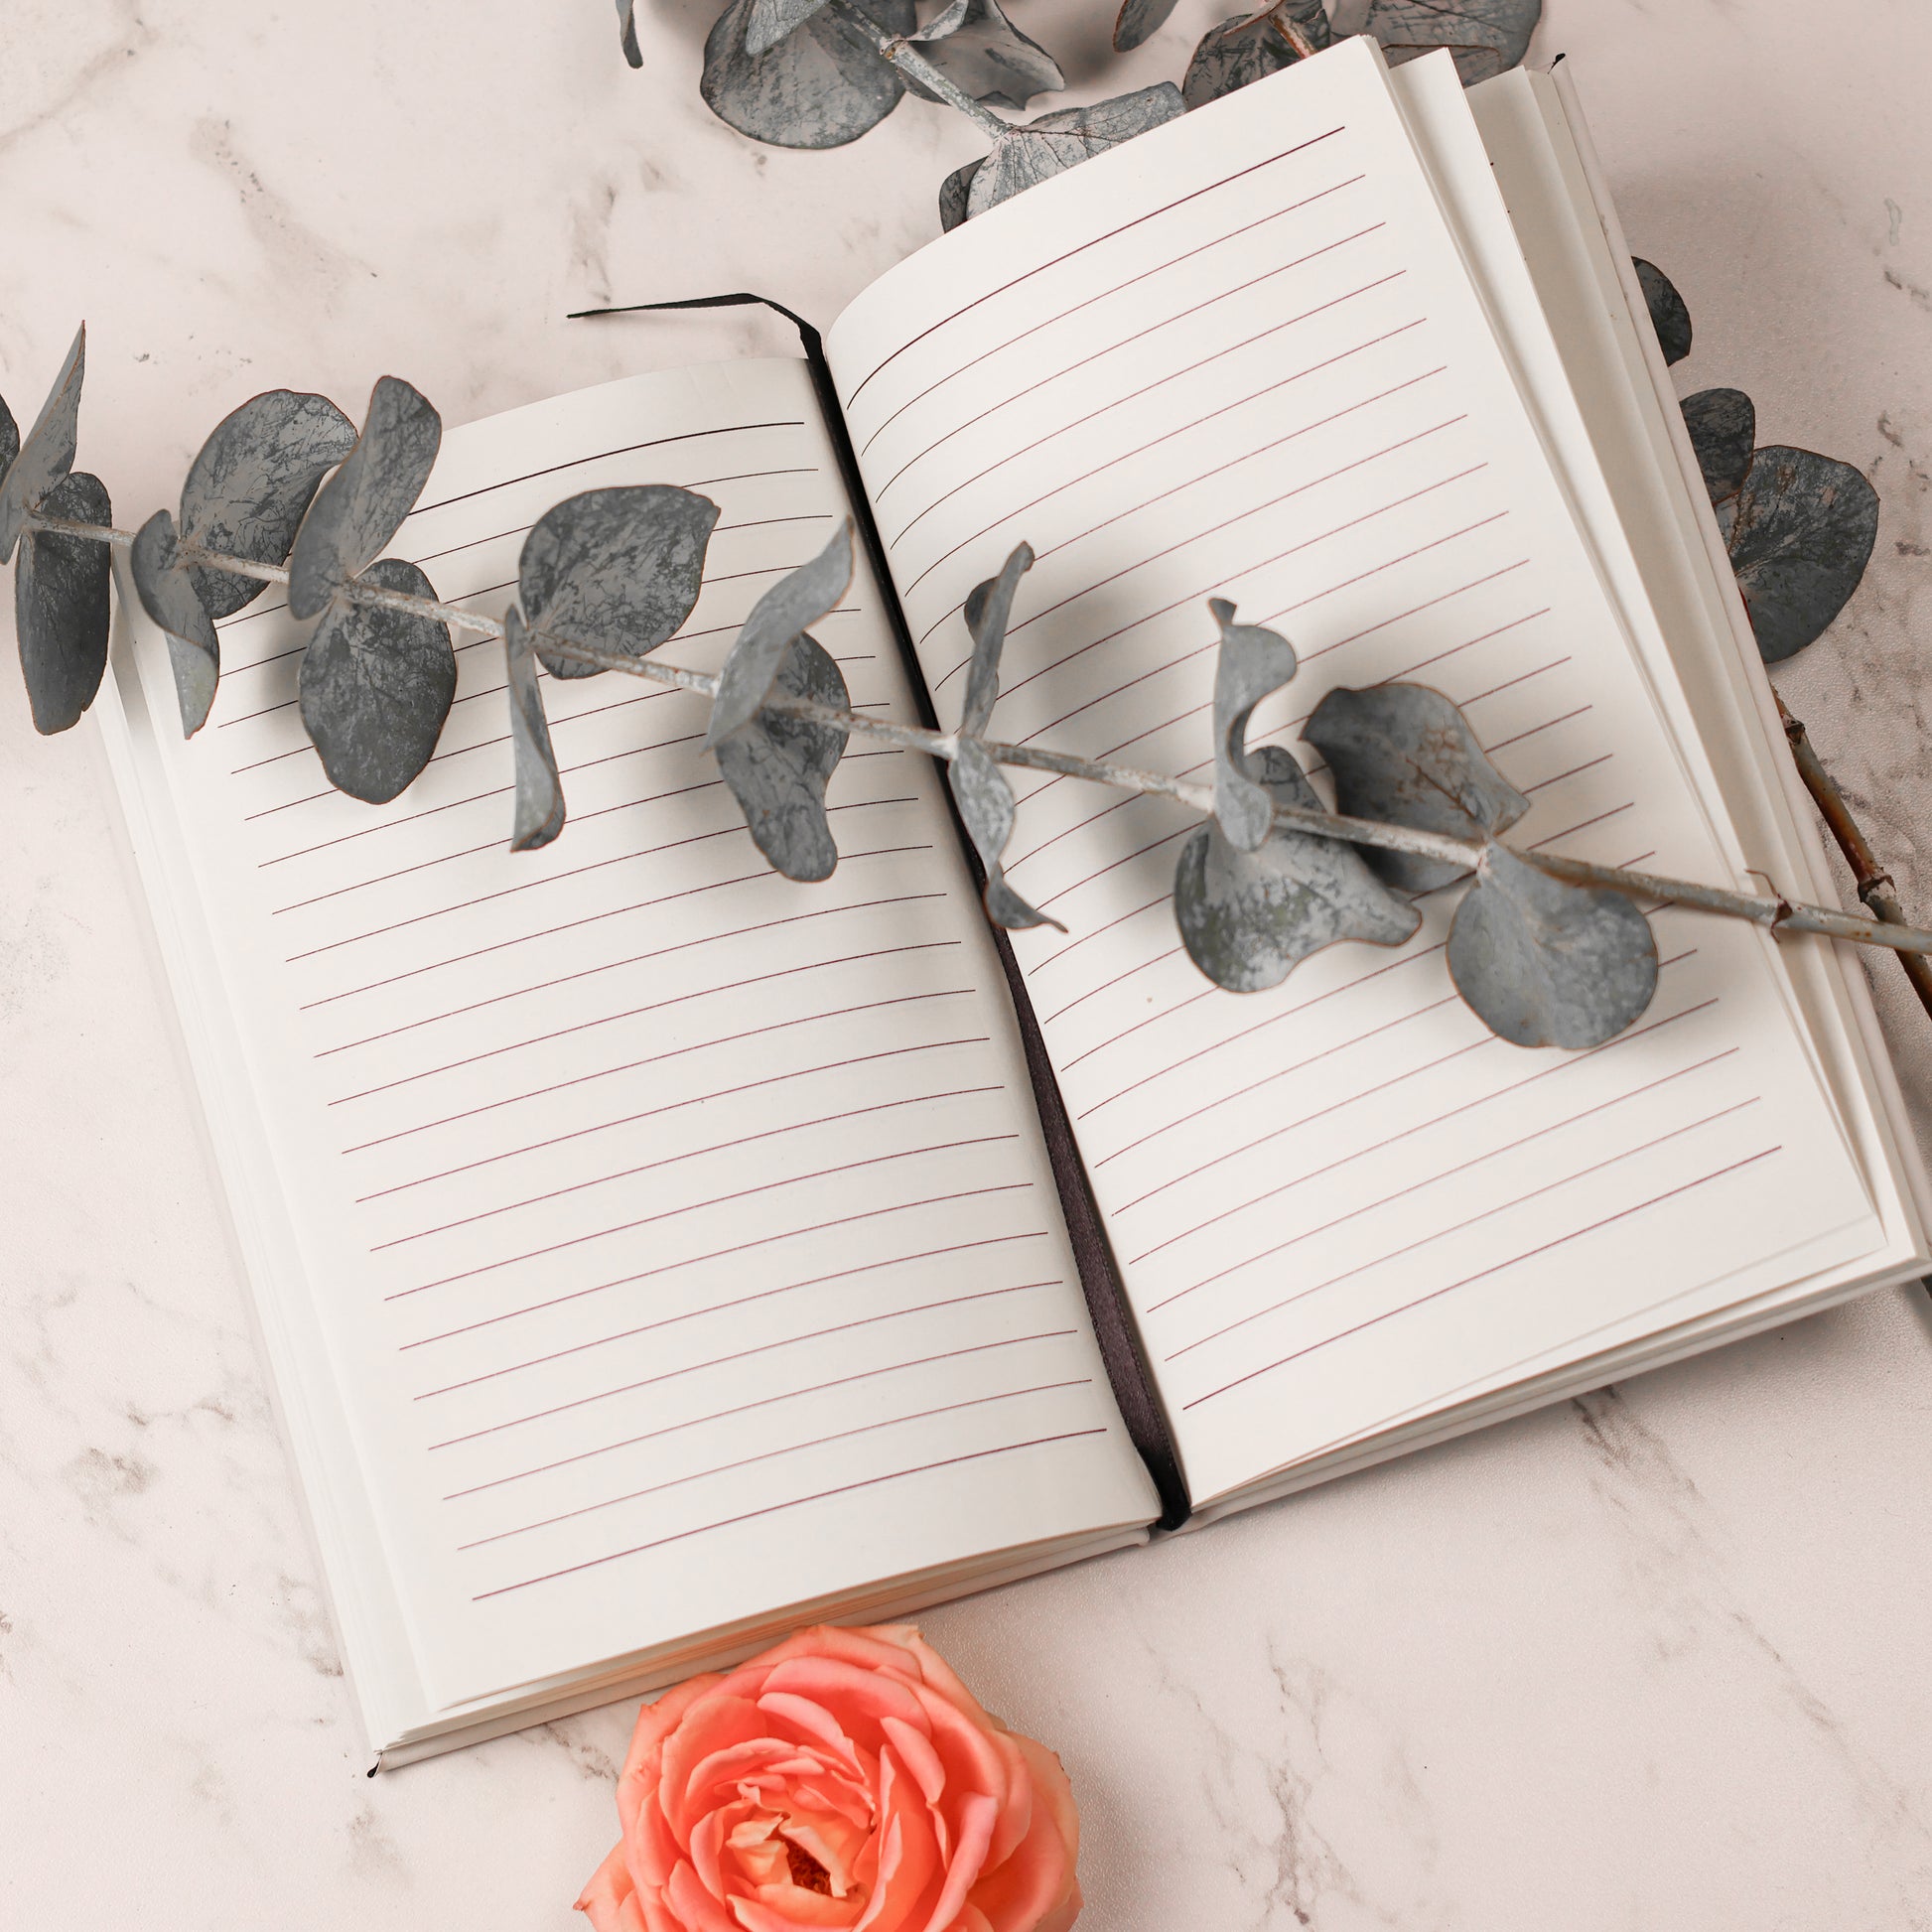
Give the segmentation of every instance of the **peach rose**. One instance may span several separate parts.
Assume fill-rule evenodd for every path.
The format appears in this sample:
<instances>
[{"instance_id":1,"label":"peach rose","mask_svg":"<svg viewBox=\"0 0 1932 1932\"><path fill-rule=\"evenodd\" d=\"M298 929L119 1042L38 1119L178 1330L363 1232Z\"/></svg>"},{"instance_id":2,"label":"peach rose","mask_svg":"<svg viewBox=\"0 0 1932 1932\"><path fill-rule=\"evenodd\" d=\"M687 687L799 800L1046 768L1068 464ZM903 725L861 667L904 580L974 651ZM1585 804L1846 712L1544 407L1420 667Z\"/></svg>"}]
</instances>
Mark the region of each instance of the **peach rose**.
<instances>
[{"instance_id":1,"label":"peach rose","mask_svg":"<svg viewBox=\"0 0 1932 1932\"><path fill-rule=\"evenodd\" d=\"M992 1719L912 1627L806 1629L730 1674L695 1677L640 1711L617 1794L622 1835L576 1902L598 1932L790 1932L831 1926L857 1932L1066 1932L1082 1907L1075 1872L1078 1825L1070 1787L1055 1755Z\"/></svg>"}]
</instances>

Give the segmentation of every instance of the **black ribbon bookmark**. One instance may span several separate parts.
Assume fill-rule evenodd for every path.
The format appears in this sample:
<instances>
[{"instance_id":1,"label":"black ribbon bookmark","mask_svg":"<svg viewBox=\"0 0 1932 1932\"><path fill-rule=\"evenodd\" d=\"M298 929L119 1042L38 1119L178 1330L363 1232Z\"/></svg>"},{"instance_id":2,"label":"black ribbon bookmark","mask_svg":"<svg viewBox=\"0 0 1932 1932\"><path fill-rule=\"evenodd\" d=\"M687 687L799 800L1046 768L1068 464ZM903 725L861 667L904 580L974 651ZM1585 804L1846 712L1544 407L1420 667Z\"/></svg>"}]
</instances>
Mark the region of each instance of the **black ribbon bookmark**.
<instances>
[{"instance_id":1,"label":"black ribbon bookmark","mask_svg":"<svg viewBox=\"0 0 1932 1932\"><path fill-rule=\"evenodd\" d=\"M1018 1022L1048 1155L1093 1327L1120 1415L1161 1496L1160 1529L1178 1529L1192 1513L1191 1501L1166 1413L1147 1368L1114 1260L1032 1003L1006 932L995 927L995 942ZM779 314L796 329L844 485L924 727L937 731L939 726L866 491L819 332L795 312L768 298L743 292L574 312L570 320L642 313L760 306ZM970 867L983 883L983 870L954 809L955 831Z\"/></svg>"}]
</instances>

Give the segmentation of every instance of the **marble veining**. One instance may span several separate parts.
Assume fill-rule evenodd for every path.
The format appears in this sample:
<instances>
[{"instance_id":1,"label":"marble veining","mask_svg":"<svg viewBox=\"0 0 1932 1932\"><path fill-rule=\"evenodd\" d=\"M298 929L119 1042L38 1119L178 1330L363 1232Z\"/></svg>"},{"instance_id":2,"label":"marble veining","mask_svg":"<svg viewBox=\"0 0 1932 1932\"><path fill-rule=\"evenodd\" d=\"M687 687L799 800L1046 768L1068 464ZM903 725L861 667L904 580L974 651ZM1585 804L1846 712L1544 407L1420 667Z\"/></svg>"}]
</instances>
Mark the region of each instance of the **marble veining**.
<instances>
[{"instance_id":1,"label":"marble veining","mask_svg":"<svg viewBox=\"0 0 1932 1932\"><path fill-rule=\"evenodd\" d=\"M1891 1294L1214 1528L931 1614L926 1626L997 1711L1061 1749L1084 1806L1083 1875L1094 1932L1898 1931L1932 1925L1932 1303ZM35 741L18 681L0 677L0 1922L181 1928L555 1928L610 1839L630 1709L597 1711L371 1782L114 825L97 744ZM80 315L91 325L82 452L131 521L172 497L200 438L244 393L279 382L324 388L355 411L377 373L406 373L455 421L632 368L783 345L756 316L567 324L570 309L725 288L759 287L819 320L932 232L938 180L975 151L969 128L914 102L859 146L825 156L756 149L709 117L694 94L710 0L645 0L643 74L621 66L609 4L255 7L228 0L14 0L0 99L0 389L30 412ZM1749 389L1764 439L1808 444L1863 466L1884 499L1878 556L1845 620L1779 677L1917 909L1932 914L1932 789L1925 676L1932 557L1932 39L1915 0L1876 0L1849 24L1789 0L1550 0L1540 51L1570 53L1632 239L1685 289L1699 333L1680 384ZM1060 53L1081 96L1179 75L1193 41L1226 7L1189 0L1151 45L1102 74L1106 8L1025 0L1021 22ZM1932 1030L1884 960L1872 978L1920 1121L1932 1133Z\"/></svg>"}]
</instances>

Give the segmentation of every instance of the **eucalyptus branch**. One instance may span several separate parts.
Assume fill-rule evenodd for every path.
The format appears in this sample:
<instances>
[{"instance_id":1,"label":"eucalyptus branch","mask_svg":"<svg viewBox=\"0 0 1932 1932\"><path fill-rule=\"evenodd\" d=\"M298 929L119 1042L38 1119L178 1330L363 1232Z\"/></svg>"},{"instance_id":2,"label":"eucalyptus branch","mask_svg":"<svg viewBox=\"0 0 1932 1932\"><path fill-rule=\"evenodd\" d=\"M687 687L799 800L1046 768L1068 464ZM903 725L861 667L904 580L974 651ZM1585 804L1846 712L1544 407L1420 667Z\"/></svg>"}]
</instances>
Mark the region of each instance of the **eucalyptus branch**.
<instances>
[{"instance_id":1,"label":"eucalyptus branch","mask_svg":"<svg viewBox=\"0 0 1932 1932\"><path fill-rule=\"evenodd\" d=\"M828 0L826 14L851 38L868 47L938 99L970 118L982 131L998 142L1010 132L1009 124L954 83L904 38L887 33L850 0Z\"/></svg>"}]
</instances>

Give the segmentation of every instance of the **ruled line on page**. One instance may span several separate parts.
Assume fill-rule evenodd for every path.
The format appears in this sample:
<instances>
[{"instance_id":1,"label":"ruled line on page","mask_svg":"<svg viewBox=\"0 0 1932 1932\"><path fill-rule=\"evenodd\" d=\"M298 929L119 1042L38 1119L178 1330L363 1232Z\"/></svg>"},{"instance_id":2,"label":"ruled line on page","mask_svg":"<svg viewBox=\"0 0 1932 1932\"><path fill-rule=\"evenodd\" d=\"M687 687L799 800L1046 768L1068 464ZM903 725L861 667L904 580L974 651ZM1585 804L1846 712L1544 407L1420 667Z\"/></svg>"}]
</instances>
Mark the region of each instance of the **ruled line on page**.
<instances>
[{"instance_id":1,"label":"ruled line on page","mask_svg":"<svg viewBox=\"0 0 1932 1932\"><path fill-rule=\"evenodd\" d=\"M616 1561L723 1529L828 1499L998 1455L1103 1434L1099 1429L1068 1432L966 1452L885 1474L871 1476L781 1503L771 1504L696 1528L683 1530L554 1571L479 1592L473 1600L482 1601Z\"/></svg>"},{"instance_id":2,"label":"ruled line on page","mask_svg":"<svg viewBox=\"0 0 1932 1932\"><path fill-rule=\"evenodd\" d=\"M1003 1391L871 1422L668 1479L458 1545L459 1550L475 1549L609 1509L721 1473L777 1459L813 1449L939 1416L1075 1387L1090 1386L1093 1378L1082 1377Z\"/></svg>"},{"instance_id":3,"label":"ruled line on page","mask_svg":"<svg viewBox=\"0 0 1932 1932\"><path fill-rule=\"evenodd\" d=\"M1782 1144L1763 1149L1686 1183L1548 1241L1404 1304L1401 1308L1372 1316L1255 1370L1182 1405L1190 1410L1243 1384L1432 1301L1436 1301L1489 1277L1680 1197L1782 1152Z\"/></svg>"},{"instance_id":4,"label":"ruled line on page","mask_svg":"<svg viewBox=\"0 0 1932 1932\"><path fill-rule=\"evenodd\" d=\"M576 1398L571 1402L501 1419L477 1432L427 1444L430 1452L451 1448L483 1435L494 1435L601 1402L610 1401L665 1381L737 1365L755 1356L796 1346L831 1335L933 1312L939 1310L1043 1289L1065 1287L1063 1280L1055 1279L991 1290L979 1290L905 1309L880 1311L805 1332L740 1348ZM429 1400L471 1385L466 1383L420 1393L414 1400Z\"/></svg>"}]
</instances>

